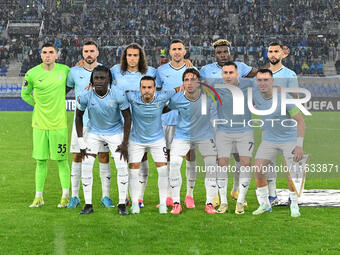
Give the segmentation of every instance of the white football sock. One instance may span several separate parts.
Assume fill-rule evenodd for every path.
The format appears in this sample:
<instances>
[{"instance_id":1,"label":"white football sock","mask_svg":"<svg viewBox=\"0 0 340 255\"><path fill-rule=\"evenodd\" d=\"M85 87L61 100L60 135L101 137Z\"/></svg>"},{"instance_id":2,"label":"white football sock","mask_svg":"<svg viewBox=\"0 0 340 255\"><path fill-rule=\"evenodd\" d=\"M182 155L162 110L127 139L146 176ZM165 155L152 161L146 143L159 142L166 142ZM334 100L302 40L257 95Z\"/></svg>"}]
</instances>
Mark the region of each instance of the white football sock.
<instances>
[{"instance_id":1,"label":"white football sock","mask_svg":"<svg viewBox=\"0 0 340 255\"><path fill-rule=\"evenodd\" d=\"M180 191L182 183L182 179L181 172L180 170L183 159L182 157L178 156L171 156L170 165L169 179L170 183L171 192L172 198L174 203L180 203Z\"/></svg>"},{"instance_id":2,"label":"white football sock","mask_svg":"<svg viewBox=\"0 0 340 255\"><path fill-rule=\"evenodd\" d=\"M125 200L128 194L129 180L129 175L127 162L115 158L115 160L117 171L117 181L119 197L119 204L125 204Z\"/></svg>"},{"instance_id":3,"label":"white football sock","mask_svg":"<svg viewBox=\"0 0 340 255\"><path fill-rule=\"evenodd\" d=\"M247 167L241 166L240 171L239 180L240 184L239 185L239 192L237 202L242 204L245 202L245 198L248 190L251 179L251 171L250 167Z\"/></svg>"},{"instance_id":4,"label":"white football sock","mask_svg":"<svg viewBox=\"0 0 340 255\"><path fill-rule=\"evenodd\" d=\"M132 204L138 204L138 199L140 195L141 189L141 185L139 181L139 173L140 169L139 168L137 169L129 169L129 181L131 200L132 200Z\"/></svg>"},{"instance_id":5,"label":"white football sock","mask_svg":"<svg viewBox=\"0 0 340 255\"><path fill-rule=\"evenodd\" d=\"M100 175L102 187L102 197L109 197L111 182L111 175L110 164L108 163L99 163Z\"/></svg>"},{"instance_id":6,"label":"white football sock","mask_svg":"<svg viewBox=\"0 0 340 255\"><path fill-rule=\"evenodd\" d=\"M269 205L270 207L270 203L268 197L268 186L264 186L264 187L257 188L256 193L258 201L260 205L263 204Z\"/></svg>"},{"instance_id":7,"label":"white football sock","mask_svg":"<svg viewBox=\"0 0 340 255\"><path fill-rule=\"evenodd\" d=\"M81 167L82 163L80 162L72 162L71 173L71 179L72 193L72 197L79 197L80 182L81 176Z\"/></svg>"},{"instance_id":8,"label":"white football sock","mask_svg":"<svg viewBox=\"0 0 340 255\"><path fill-rule=\"evenodd\" d=\"M169 179L167 167L166 165L157 168L158 174L158 182L159 194L160 204L166 204L167 193L168 189L168 183Z\"/></svg>"},{"instance_id":9,"label":"white football sock","mask_svg":"<svg viewBox=\"0 0 340 255\"><path fill-rule=\"evenodd\" d=\"M62 197L65 198L69 198L69 189L67 189L63 188L62 191Z\"/></svg>"},{"instance_id":10,"label":"white football sock","mask_svg":"<svg viewBox=\"0 0 340 255\"><path fill-rule=\"evenodd\" d=\"M186 175L187 187L187 191L186 196L190 196L193 197L193 192L195 184L197 174L196 171L195 166L196 168L196 161L186 161Z\"/></svg>"},{"instance_id":11,"label":"white football sock","mask_svg":"<svg viewBox=\"0 0 340 255\"><path fill-rule=\"evenodd\" d=\"M86 156L82 163L82 172L81 176L83 188L84 196L85 200L85 204L92 204L92 196L93 176L93 166L95 161L95 157L91 156L88 156L87 158Z\"/></svg>"},{"instance_id":12,"label":"white football sock","mask_svg":"<svg viewBox=\"0 0 340 255\"><path fill-rule=\"evenodd\" d=\"M217 185L217 189L220 195L221 203L228 203L227 200L227 194L228 178L228 174L226 170L226 168L222 168L222 166L219 171L218 171L216 175L217 177L216 181Z\"/></svg>"},{"instance_id":13,"label":"white football sock","mask_svg":"<svg viewBox=\"0 0 340 255\"><path fill-rule=\"evenodd\" d=\"M235 165L236 171L234 172L234 176L233 189L234 191L238 191L239 187L240 170L240 162L239 162L235 160Z\"/></svg>"},{"instance_id":14,"label":"white football sock","mask_svg":"<svg viewBox=\"0 0 340 255\"><path fill-rule=\"evenodd\" d=\"M148 180L149 170L148 164L148 160L144 160L146 161L142 161L140 165L140 171L139 180L141 183L141 193L139 199L143 200L144 194Z\"/></svg>"},{"instance_id":15,"label":"white football sock","mask_svg":"<svg viewBox=\"0 0 340 255\"><path fill-rule=\"evenodd\" d=\"M291 204L294 205L298 205L298 198L295 192L293 191L289 191L289 197L291 201Z\"/></svg>"},{"instance_id":16,"label":"white football sock","mask_svg":"<svg viewBox=\"0 0 340 255\"><path fill-rule=\"evenodd\" d=\"M277 174L274 169L275 165L275 161L271 161L268 165L267 167L268 171L266 174L267 178L268 188L269 192L269 196L275 197L277 195L276 192L276 182Z\"/></svg>"},{"instance_id":17,"label":"white football sock","mask_svg":"<svg viewBox=\"0 0 340 255\"><path fill-rule=\"evenodd\" d=\"M168 184L169 184L168 187L167 197L173 198L172 197L172 192L171 194L172 190L170 186L170 161L167 161L167 168L169 177Z\"/></svg>"},{"instance_id":18,"label":"white football sock","mask_svg":"<svg viewBox=\"0 0 340 255\"><path fill-rule=\"evenodd\" d=\"M209 204L213 202L213 199L215 196L217 188L216 175L217 164L215 156L208 156L204 158L205 167L206 171L205 181L206 195L206 204Z\"/></svg>"},{"instance_id":19,"label":"white football sock","mask_svg":"<svg viewBox=\"0 0 340 255\"><path fill-rule=\"evenodd\" d=\"M43 192L36 192L35 197L37 198L41 198L43 194Z\"/></svg>"}]
</instances>

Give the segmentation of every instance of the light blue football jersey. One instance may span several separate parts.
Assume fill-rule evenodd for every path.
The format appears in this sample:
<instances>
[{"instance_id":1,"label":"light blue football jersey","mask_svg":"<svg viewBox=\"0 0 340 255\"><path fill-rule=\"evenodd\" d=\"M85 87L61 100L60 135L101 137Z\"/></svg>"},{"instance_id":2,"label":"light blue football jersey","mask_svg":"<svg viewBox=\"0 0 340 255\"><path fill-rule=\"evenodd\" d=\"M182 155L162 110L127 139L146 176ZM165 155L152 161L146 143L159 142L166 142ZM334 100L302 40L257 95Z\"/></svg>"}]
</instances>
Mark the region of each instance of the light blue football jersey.
<instances>
[{"instance_id":1,"label":"light blue football jersey","mask_svg":"<svg viewBox=\"0 0 340 255\"><path fill-rule=\"evenodd\" d=\"M140 91L130 91L126 93L128 101L132 110L132 129L130 135L131 140L138 143L147 144L155 142L164 137L161 119L163 108L170 98L172 96L176 93L174 89L173 90L163 91L156 91L154 96L154 100L150 103L146 103L142 100L142 96ZM178 93L182 94L181 92Z\"/></svg>"},{"instance_id":2,"label":"light blue football jersey","mask_svg":"<svg viewBox=\"0 0 340 255\"><path fill-rule=\"evenodd\" d=\"M209 79L221 79L222 77L222 67L221 67L216 63L218 62L213 62L215 63L208 64L202 67L200 71L201 78L206 80ZM239 74L239 78L245 77L249 74L252 69L253 68L249 66L242 62L236 61L235 62L236 66L237 65L238 72Z\"/></svg>"},{"instance_id":3,"label":"light blue football jersey","mask_svg":"<svg viewBox=\"0 0 340 255\"><path fill-rule=\"evenodd\" d=\"M183 74L186 69L186 65L183 65L181 68L177 69L172 66L170 62L165 64L158 67L156 75L156 85L158 88L162 88L162 90L168 90L173 89L183 84L182 77ZM177 125L178 113L175 109L170 112L162 115L162 124L165 125Z\"/></svg>"},{"instance_id":4,"label":"light blue football jersey","mask_svg":"<svg viewBox=\"0 0 340 255\"><path fill-rule=\"evenodd\" d=\"M82 111L88 110L88 115L89 119L88 124L88 132L91 133L105 135L111 135L123 133L123 123L120 114L122 110L129 108L129 104L125 95L124 91L120 90L116 87L112 87L106 96L102 97L98 96L93 90L85 91L79 96L79 100L78 109Z\"/></svg>"},{"instance_id":5,"label":"light blue football jersey","mask_svg":"<svg viewBox=\"0 0 340 255\"><path fill-rule=\"evenodd\" d=\"M286 108L287 111L285 115L281 115L281 95L282 94L278 93L278 103L276 109L272 114L261 116L261 120L265 123L262 127L263 133L262 140L267 141L273 143L280 144L297 141L297 126L294 127L295 120L291 117L299 113L298 108L294 105L288 104ZM265 99L257 88L253 88L253 100L258 110L266 110L271 108L272 104L272 99ZM285 120L283 124L281 122Z\"/></svg>"},{"instance_id":6,"label":"light blue football jersey","mask_svg":"<svg viewBox=\"0 0 340 255\"><path fill-rule=\"evenodd\" d=\"M273 74L274 82L274 86L277 86L285 88L298 88L298 81L296 73L292 70L284 66L283 67L274 73Z\"/></svg>"},{"instance_id":7,"label":"light blue football jersey","mask_svg":"<svg viewBox=\"0 0 340 255\"><path fill-rule=\"evenodd\" d=\"M176 93L170 100L169 107L172 109L178 109L178 122L176 128L174 139L189 141L200 141L214 138L214 129L212 124L212 120L217 118L217 114L216 107L215 103L210 96L205 94L206 100L206 114L202 114L202 104L203 92L200 96L196 101L191 101L186 97L184 93Z\"/></svg>"},{"instance_id":8,"label":"light blue football jersey","mask_svg":"<svg viewBox=\"0 0 340 255\"><path fill-rule=\"evenodd\" d=\"M217 113L218 119L222 120L224 121L218 121L215 123L220 123L222 124L216 125L217 131L226 133L245 132L253 129L248 125L248 121L252 119L252 115L248 107L248 88L254 86L254 79L240 79L238 87L243 92L244 98L243 104L244 108L244 115L233 115L233 105L234 99L232 94L229 89L223 88L217 88L216 90L222 101L222 106L216 99L217 105Z\"/></svg>"},{"instance_id":9,"label":"light blue football jersey","mask_svg":"<svg viewBox=\"0 0 340 255\"><path fill-rule=\"evenodd\" d=\"M71 68L67 78L67 86L74 89L76 104L76 106L75 110L77 109L78 105L78 100L77 100L80 94L84 92L84 88L90 83L90 78L92 73L93 72L82 67L76 66L75 66ZM87 127L88 119L88 114L87 110L86 110L83 116L83 125ZM75 113L74 115L74 120L75 118Z\"/></svg>"},{"instance_id":10,"label":"light blue football jersey","mask_svg":"<svg viewBox=\"0 0 340 255\"><path fill-rule=\"evenodd\" d=\"M140 86L140 81L143 76L150 76L155 78L156 76L156 69L148 65L148 69L146 74L142 74L139 72L131 72L127 71L124 73L121 72L121 69L120 64L115 64L110 70L112 74L113 78L113 85L115 85L119 88L125 90L139 90Z\"/></svg>"}]
</instances>

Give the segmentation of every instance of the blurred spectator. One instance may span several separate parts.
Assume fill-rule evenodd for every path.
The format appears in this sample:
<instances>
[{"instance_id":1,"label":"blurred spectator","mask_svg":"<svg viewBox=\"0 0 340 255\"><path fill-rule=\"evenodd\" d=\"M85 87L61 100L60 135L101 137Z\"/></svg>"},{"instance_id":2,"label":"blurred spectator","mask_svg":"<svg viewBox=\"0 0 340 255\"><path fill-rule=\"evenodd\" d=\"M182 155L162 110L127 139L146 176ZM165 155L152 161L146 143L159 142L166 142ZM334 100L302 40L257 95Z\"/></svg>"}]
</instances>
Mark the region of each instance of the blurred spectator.
<instances>
[{"instance_id":1,"label":"blurred spectator","mask_svg":"<svg viewBox=\"0 0 340 255\"><path fill-rule=\"evenodd\" d=\"M301 69L302 69L302 73L303 75L310 74L310 70L309 66L306 61L305 61L302 66Z\"/></svg>"}]
</instances>

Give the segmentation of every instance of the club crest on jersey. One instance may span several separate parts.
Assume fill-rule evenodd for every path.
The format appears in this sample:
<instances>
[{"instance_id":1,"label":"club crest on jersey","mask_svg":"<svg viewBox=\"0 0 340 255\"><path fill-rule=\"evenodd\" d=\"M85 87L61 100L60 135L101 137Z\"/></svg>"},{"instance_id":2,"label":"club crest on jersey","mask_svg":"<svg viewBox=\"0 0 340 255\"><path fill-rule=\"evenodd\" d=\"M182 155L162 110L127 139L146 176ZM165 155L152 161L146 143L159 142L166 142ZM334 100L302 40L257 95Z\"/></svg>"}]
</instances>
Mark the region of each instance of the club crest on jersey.
<instances>
[{"instance_id":1,"label":"club crest on jersey","mask_svg":"<svg viewBox=\"0 0 340 255\"><path fill-rule=\"evenodd\" d=\"M59 74L59 80L63 79L62 78L61 74L60 76Z\"/></svg>"}]
</instances>

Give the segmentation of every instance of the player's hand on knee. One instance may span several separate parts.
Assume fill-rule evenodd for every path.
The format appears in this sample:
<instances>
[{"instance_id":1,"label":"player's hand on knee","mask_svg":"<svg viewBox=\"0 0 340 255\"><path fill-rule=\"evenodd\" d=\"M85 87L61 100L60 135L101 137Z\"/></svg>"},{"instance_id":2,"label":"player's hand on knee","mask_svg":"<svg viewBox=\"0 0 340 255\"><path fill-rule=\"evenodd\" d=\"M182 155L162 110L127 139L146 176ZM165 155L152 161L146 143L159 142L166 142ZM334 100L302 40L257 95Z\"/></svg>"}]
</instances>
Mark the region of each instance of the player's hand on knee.
<instances>
[{"instance_id":1,"label":"player's hand on knee","mask_svg":"<svg viewBox=\"0 0 340 255\"><path fill-rule=\"evenodd\" d=\"M303 148L298 146L296 146L294 150L294 160L295 162L299 162L303 157L304 153L303 155Z\"/></svg>"}]
</instances>

